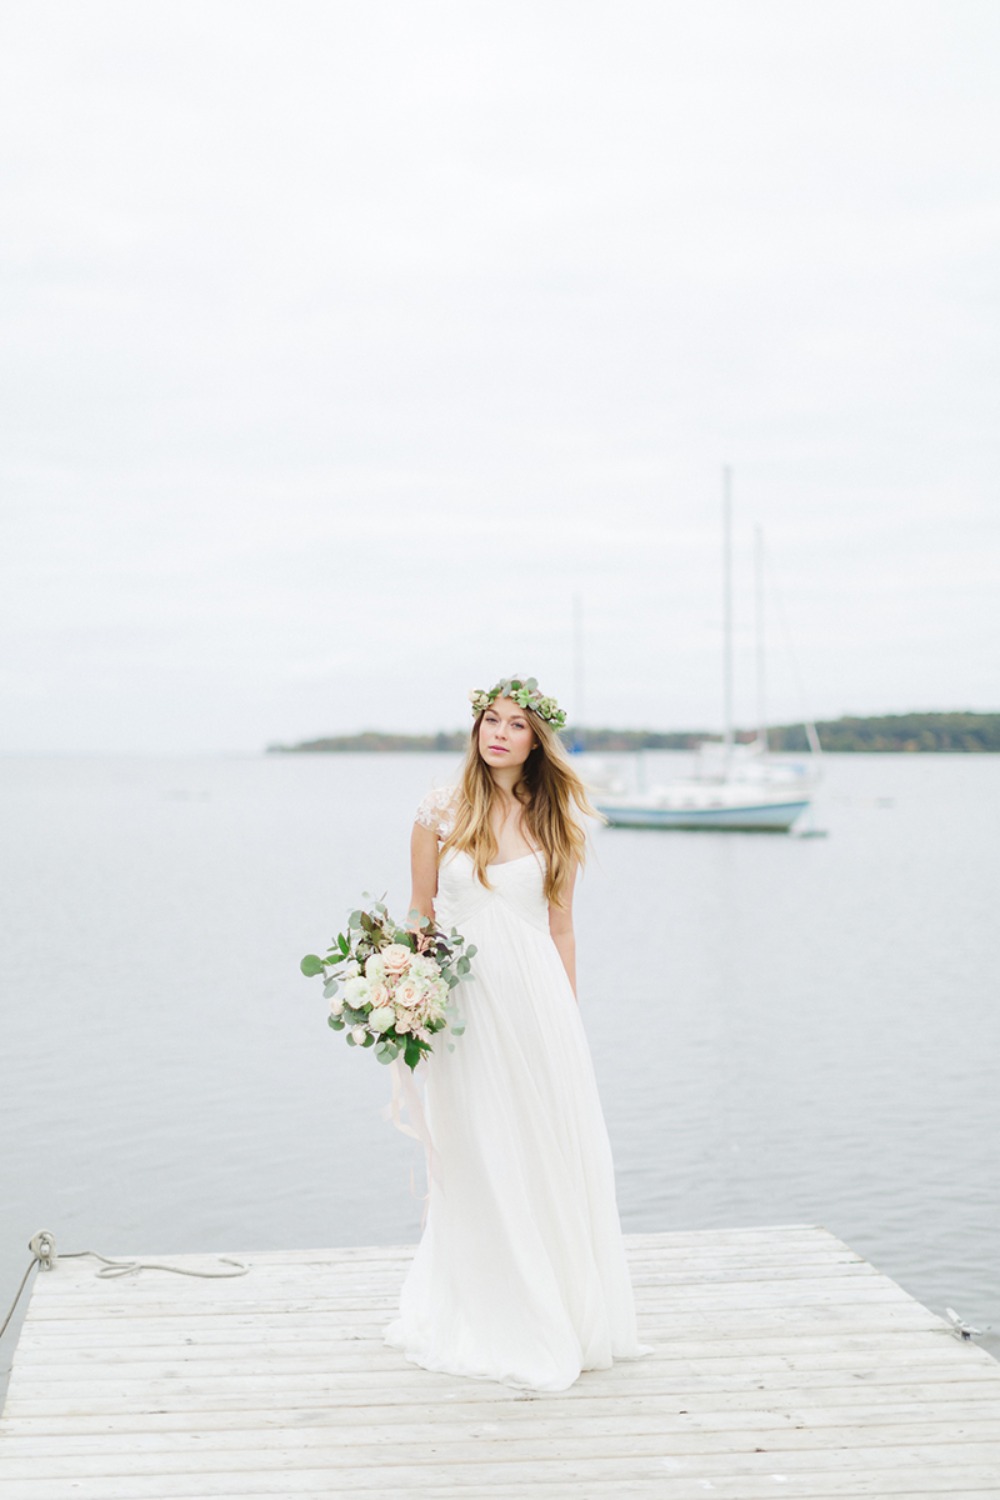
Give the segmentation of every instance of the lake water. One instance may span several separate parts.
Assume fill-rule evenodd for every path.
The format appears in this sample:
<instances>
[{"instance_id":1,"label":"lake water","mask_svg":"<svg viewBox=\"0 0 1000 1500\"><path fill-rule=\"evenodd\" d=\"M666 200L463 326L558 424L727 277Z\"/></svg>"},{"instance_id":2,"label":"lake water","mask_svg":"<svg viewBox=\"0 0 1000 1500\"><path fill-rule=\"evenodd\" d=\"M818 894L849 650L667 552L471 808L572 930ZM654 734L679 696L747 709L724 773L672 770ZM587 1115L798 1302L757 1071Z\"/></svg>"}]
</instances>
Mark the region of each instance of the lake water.
<instances>
[{"instance_id":1,"label":"lake water","mask_svg":"<svg viewBox=\"0 0 1000 1500\"><path fill-rule=\"evenodd\" d=\"M448 781L454 756L335 756L190 759L0 759L2 822L0 1316L14 1293L34 1230L52 1229L59 1249L146 1255L414 1241L420 1206L410 1193L411 1145L381 1118L389 1077L370 1055L360 1058L327 1028L319 983L298 975L299 956L322 945L366 889L406 911L408 840L413 808L429 785ZM1000 1329L998 892L1000 756L828 756L817 820L828 838L600 830L576 903L581 997L616 1158L622 1221L628 1231L821 1222L939 1313L948 1305L983 1330ZM686 760L649 754L651 777ZM1000 1352L995 1331L980 1342Z\"/></svg>"}]
</instances>

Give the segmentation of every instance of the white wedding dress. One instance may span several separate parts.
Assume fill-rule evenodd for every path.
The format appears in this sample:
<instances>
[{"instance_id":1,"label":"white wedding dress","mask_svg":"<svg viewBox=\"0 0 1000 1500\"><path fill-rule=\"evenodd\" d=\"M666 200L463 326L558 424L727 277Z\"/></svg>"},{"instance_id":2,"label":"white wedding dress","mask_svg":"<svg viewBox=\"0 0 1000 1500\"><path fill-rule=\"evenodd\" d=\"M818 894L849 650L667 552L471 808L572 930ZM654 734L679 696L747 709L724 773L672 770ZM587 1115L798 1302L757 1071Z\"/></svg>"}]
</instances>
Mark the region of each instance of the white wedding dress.
<instances>
[{"instance_id":1,"label":"white wedding dress","mask_svg":"<svg viewBox=\"0 0 1000 1500\"><path fill-rule=\"evenodd\" d=\"M452 852L441 865L435 912L441 927L455 926L476 949L472 976L457 991L466 1028L450 1051L441 1038L419 1071L426 1079L427 1120L435 1149L426 1227L402 1290L399 1318L387 1329L385 1341L427 1369L547 1391L566 1390L584 1370L609 1368L614 1358L634 1358L645 1352L637 1340L633 1300L617 1210L612 1158L589 1051L576 1000L549 930L541 858L533 854L489 867L490 890L477 879L469 855ZM450 790L425 797L416 819L444 837Z\"/></svg>"}]
</instances>

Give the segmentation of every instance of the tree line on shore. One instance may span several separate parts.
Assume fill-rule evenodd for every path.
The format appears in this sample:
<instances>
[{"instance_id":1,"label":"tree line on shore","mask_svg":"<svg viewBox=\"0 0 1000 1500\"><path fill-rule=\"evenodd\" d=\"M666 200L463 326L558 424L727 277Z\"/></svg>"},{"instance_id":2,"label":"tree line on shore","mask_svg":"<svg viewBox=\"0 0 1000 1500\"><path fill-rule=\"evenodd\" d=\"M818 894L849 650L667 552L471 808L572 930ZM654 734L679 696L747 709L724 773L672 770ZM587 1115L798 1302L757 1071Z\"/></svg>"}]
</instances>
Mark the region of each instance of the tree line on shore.
<instances>
[{"instance_id":1,"label":"tree line on shore","mask_svg":"<svg viewBox=\"0 0 1000 1500\"><path fill-rule=\"evenodd\" d=\"M956 752L969 753L1000 752L1000 713L930 712L865 717L849 716L815 723L822 749L832 752ZM416 735L369 730L356 734L328 736L291 745L269 745L270 753L461 752L469 740L467 730ZM565 744L595 752L632 751L643 749L692 750L705 741L719 741L720 735L706 731L665 731L578 727L570 725L562 733ZM767 728L770 747L778 752L798 753L808 750L806 731L803 725L783 725ZM754 730L737 730L737 741L749 744L756 736Z\"/></svg>"}]
</instances>

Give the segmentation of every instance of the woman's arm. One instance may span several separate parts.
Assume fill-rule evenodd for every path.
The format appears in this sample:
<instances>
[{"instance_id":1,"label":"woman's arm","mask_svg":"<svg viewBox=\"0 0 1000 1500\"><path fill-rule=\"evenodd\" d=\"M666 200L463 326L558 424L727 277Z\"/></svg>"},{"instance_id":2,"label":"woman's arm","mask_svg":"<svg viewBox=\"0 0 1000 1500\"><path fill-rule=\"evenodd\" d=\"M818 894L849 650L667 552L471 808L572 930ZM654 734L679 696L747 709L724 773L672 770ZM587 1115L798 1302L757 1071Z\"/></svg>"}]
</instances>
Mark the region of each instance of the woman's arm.
<instances>
[{"instance_id":1,"label":"woman's arm","mask_svg":"<svg viewBox=\"0 0 1000 1500\"><path fill-rule=\"evenodd\" d=\"M427 920L434 921L434 900L437 894L438 878L438 842L436 830L427 828L420 823L414 823L411 841L411 887L410 910L417 911Z\"/></svg>"},{"instance_id":2,"label":"woman's arm","mask_svg":"<svg viewBox=\"0 0 1000 1500\"><path fill-rule=\"evenodd\" d=\"M576 988L575 939L573 924L572 908L573 892L576 875L576 867L574 867L560 904L549 903L549 927L551 936L562 960L575 996Z\"/></svg>"}]
</instances>

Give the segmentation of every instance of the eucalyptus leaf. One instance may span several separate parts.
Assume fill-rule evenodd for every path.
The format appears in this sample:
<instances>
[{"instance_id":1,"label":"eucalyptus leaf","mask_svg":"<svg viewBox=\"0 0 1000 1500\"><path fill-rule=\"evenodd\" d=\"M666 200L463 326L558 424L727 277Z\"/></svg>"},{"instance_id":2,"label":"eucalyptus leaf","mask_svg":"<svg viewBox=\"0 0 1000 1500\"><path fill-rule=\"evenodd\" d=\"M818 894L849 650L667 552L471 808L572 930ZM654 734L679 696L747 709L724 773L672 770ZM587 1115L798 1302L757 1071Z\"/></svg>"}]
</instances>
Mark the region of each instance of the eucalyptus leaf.
<instances>
[{"instance_id":1,"label":"eucalyptus leaf","mask_svg":"<svg viewBox=\"0 0 1000 1500\"><path fill-rule=\"evenodd\" d=\"M300 966L301 972L308 977L312 977L323 972L325 967L322 960L316 954L307 954L301 961Z\"/></svg>"},{"instance_id":2,"label":"eucalyptus leaf","mask_svg":"<svg viewBox=\"0 0 1000 1500\"><path fill-rule=\"evenodd\" d=\"M422 1052L418 1041L412 1037L408 1037L405 1045L404 1060L406 1064L412 1071L417 1065L421 1058Z\"/></svg>"},{"instance_id":3,"label":"eucalyptus leaf","mask_svg":"<svg viewBox=\"0 0 1000 1500\"><path fill-rule=\"evenodd\" d=\"M323 990L324 998L328 999L333 997L339 987L339 981L334 977L332 977L325 982Z\"/></svg>"},{"instance_id":4,"label":"eucalyptus leaf","mask_svg":"<svg viewBox=\"0 0 1000 1500\"><path fill-rule=\"evenodd\" d=\"M330 1028L336 1031L341 1031L345 1029L345 1022L341 1019L331 1014L328 1018L328 1024Z\"/></svg>"}]
</instances>

